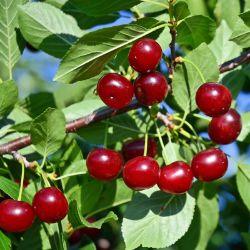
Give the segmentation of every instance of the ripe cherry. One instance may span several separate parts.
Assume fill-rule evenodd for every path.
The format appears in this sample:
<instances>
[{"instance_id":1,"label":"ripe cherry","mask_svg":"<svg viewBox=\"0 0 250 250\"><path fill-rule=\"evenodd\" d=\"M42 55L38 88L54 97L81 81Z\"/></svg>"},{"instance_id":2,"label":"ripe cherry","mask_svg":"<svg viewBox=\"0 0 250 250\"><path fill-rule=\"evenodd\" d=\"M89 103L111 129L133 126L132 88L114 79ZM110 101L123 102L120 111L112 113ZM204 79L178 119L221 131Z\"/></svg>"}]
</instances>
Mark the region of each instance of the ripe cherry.
<instances>
[{"instance_id":1,"label":"ripe cherry","mask_svg":"<svg viewBox=\"0 0 250 250\"><path fill-rule=\"evenodd\" d=\"M143 156L144 151L144 147L145 139L137 139L135 140L129 141L123 145L122 151L123 155L126 160L129 160L138 156ZM151 138L149 138L148 141L148 145L147 156L149 156L153 158L156 156L157 152L157 143Z\"/></svg>"},{"instance_id":2,"label":"ripe cherry","mask_svg":"<svg viewBox=\"0 0 250 250\"><path fill-rule=\"evenodd\" d=\"M133 87L129 80L121 75L120 75L116 73L109 73L105 75L99 80L97 87L97 92L100 97L105 104L111 108L116 109L120 109L126 106L131 102L133 95Z\"/></svg>"},{"instance_id":3,"label":"ripe cherry","mask_svg":"<svg viewBox=\"0 0 250 250\"><path fill-rule=\"evenodd\" d=\"M158 179L159 170L159 166L157 162L153 158L146 156L139 156L137 157L132 159L127 162L124 167L123 172L123 179L126 185L131 188L135 190L141 190L145 189L150 188L156 184Z\"/></svg>"},{"instance_id":4,"label":"ripe cherry","mask_svg":"<svg viewBox=\"0 0 250 250\"><path fill-rule=\"evenodd\" d=\"M222 150L221 150L217 148L213 148L206 150L202 151L195 155L192 161L191 166L194 176L198 179L202 181L208 182L211 181L218 179L224 175L228 167L228 161L227 157Z\"/></svg>"},{"instance_id":5,"label":"ripe cherry","mask_svg":"<svg viewBox=\"0 0 250 250\"><path fill-rule=\"evenodd\" d=\"M31 227L35 218L35 214L33 209L32 206L27 203L22 201L18 201L10 199L9 199L2 201L0 204L0 228L8 232L12 232L17 233L25 231Z\"/></svg>"},{"instance_id":6,"label":"ripe cherry","mask_svg":"<svg viewBox=\"0 0 250 250\"><path fill-rule=\"evenodd\" d=\"M135 82L134 85L134 89L135 95L139 103L148 106L159 103L164 100L167 94L168 90L168 83L164 75L158 72L152 72L140 76Z\"/></svg>"},{"instance_id":7,"label":"ripe cherry","mask_svg":"<svg viewBox=\"0 0 250 250\"><path fill-rule=\"evenodd\" d=\"M33 201L33 207L36 214L42 222L53 223L57 222L61 220L67 215L68 211L68 203L66 198L62 192L58 189L54 187L49 187L41 189L39 192L38 191L35 195Z\"/></svg>"},{"instance_id":8,"label":"ripe cherry","mask_svg":"<svg viewBox=\"0 0 250 250\"><path fill-rule=\"evenodd\" d=\"M231 143L236 140L241 131L242 126L241 122L241 118L237 111L233 109L230 109L227 113L223 115L218 117L214 117L209 124L208 131L208 133L212 141L218 144L227 144Z\"/></svg>"},{"instance_id":9,"label":"ripe cherry","mask_svg":"<svg viewBox=\"0 0 250 250\"><path fill-rule=\"evenodd\" d=\"M160 62L162 55L162 50L160 46L155 40L147 38L145 38L138 41L132 46L128 56L129 62L130 65L137 71L141 73L145 73L153 70L157 67Z\"/></svg>"},{"instance_id":10,"label":"ripe cherry","mask_svg":"<svg viewBox=\"0 0 250 250\"><path fill-rule=\"evenodd\" d=\"M193 175L192 171L189 165L186 163L182 161L176 161L160 169L160 172L158 182L158 187L163 191L169 193L176 194L180 194L186 192L190 189L192 185Z\"/></svg>"},{"instance_id":11,"label":"ripe cherry","mask_svg":"<svg viewBox=\"0 0 250 250\"><path fill-rule=\"evenodd\" d=\"M232 96L228 88L221 84L209 82L204 84L199 87L196 93L196 102L199 109L207 115L213 117L218 116L224 114L229 110L232 100Z\"/></svg>"},{"instance_id":12,"label":"ripe cherry","mask_svg":"<svg viewBox=\"0 0 250 250\"><path fill-rule=\"evenodd\" d=\"M86 160L86 164L90 175L95 178L101 180L107 181L112 180L118 176L122 168L123 164L123 159L121 155L117 152L113 150L109 149L102 148L100 149L95 149L90 152Z\"/></svg>"}]
</instances>

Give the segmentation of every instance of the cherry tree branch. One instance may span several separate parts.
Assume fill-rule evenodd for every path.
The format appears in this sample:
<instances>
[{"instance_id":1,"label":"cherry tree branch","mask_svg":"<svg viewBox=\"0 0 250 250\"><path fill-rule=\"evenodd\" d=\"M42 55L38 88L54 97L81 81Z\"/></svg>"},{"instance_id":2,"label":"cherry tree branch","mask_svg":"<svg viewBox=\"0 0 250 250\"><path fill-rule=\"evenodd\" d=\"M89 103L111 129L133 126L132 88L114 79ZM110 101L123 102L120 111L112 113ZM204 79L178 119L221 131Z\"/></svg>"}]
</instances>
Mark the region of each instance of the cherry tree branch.
<instances>
[{"instance_id":1,"label":"cherry tree branch","mask_svg":"<svg viewBox=\"0 0 250 250\"><path fill-rule=\"evenodd\" d=\"M139 108L140 106L136 100L133 100L130 105L122 109L118 110L114 110L107 107L100 110L94 111L93 113L72 121L67 124L65 128L67 134L68 133L74 132L81 128L85 127L95 122L96 122L110 118L129 111L135 109ZM12 152L15 152L32 144L31 135L26 135L28 136L21 137L7 143L0 145L0 155L7 154L12 154Z\"/></svg>"},{"instance_id":2,"label":"cherry tree branch","mask_svg":"<svg viewBox=\"0 0 250 250\"><path fill-rule=\"evenodd\" d=\"M136 100L133 100L130 105L124 108L119 110L115 110L108 108L104 108L98 111L95 111L92 113L83 117L70 122L67 124L65 129L67 133L75 132L79 129L87 126L95 122L107 119L126 112L132 110L139 108L140 106ZM30 134L26 136L22 137L1 145L0 146L0 155L7 154L11 154L13 152L26 147L32 144L31 138ZM239 66L250 62L250 50L237 57L227 62L226 62L219 66L220 74L225 72L230 71ZM163 117L157 117L161 119Z\"/></svg>"},{"instance_id":3,"label":"cherry tree branch","mask_svg":"<svg viewBox=\"0 0 250 250\"><path fill-rule=\"evenodd\" d=\"M250 61L250 49L248 50L238 57L235 58L220 65L219 67L220 73L222 73L233 70L235 68L243 64L249 63Z\"/></svg>"}]
</instances>

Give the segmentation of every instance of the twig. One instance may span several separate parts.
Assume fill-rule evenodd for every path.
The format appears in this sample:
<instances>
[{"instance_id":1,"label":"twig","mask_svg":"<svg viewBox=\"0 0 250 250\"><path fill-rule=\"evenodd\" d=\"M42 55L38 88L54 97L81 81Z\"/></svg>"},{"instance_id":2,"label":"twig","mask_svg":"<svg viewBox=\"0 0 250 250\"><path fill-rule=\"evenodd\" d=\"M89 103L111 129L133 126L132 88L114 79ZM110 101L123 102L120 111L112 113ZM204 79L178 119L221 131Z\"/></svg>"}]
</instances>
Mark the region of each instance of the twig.
<instances>
[{"instance_id":1,"label":"twig","mask_svg":"<svg viewBox=\"0 0 250 250\"><path fill-rule=\"evenodd\" d=\"M235 58L220 65L219 67L220 73L222 73L233 70L235 68L243 64L249 63L250 61L250 49L248 50L244 53L238 57Z\"/></svg>"},{"instance_id":2,"label":"twig","mask_svg":"<svg viewBox=\"0 0 250 250\"><path fill-rule=\"evenodd\" d=\"M85 127L92 123L107 119L108 118L113 117L131 110L139 108L140 106L137 101L133 100L130 105L124 108L119 110L115 110L108 108L104 108L100 110L95 111L92 113L88 115L70 122L67 124L65 129L67 134L68 133L74 132L81 128ZM32 144L31 136L27 134L27 136L22 137L1 145L0 146L0 155L7 154L9 154L13 152L26 147Z\"/></svg>"},{"instance_id":3,"label":"twig","mask_svg":"<svg viewBox=\"0 0 250 250\"><path fill-rule=\"evenodd\" d=\"M36 162L35 161L31 162L30 162L25 158L27 157L22 156L22 155L15 151L12 151L11 154L15 160L19 162L23 162L25 167L28 168L34 168L36 166Z\"/></svg>"}]
</instances>

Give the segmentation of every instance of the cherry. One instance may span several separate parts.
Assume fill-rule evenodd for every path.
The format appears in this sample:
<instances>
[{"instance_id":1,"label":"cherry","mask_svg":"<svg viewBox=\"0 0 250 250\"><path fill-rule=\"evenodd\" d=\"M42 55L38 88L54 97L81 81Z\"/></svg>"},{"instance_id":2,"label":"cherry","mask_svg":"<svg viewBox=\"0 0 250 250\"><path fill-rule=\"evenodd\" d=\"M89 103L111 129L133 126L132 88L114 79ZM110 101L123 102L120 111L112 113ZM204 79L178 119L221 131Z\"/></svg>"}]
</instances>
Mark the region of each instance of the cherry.
<instances>
[{"instance_id":1,"label":"cherry","mask_svg":"<svg viewBox=\"0 0 250 250\"><path fill-rule=\"evenodd\" d=\"M129 160L138 156L143 156L144 151L144 147L145 139L138 139L130 141L129 141L124 144L122 150L123 155L126 160ZM156 156L157 152L157 143L151 138L149 138L148 141L148 146L147 155L153 158Z\"/></svg>"},{"instance_id":2,"label":"cherry","mask_svg":"<svg viewBox=\"0 0 250 250\"><path fill-rule=\"evenodd\" d=\"M152 72L140 76L135 82L134 85L134 89L135 95L139 103L148 106L159 103L164 100L167 94L168 90L168 83L164 75L158 72Z\"/></svg>"},{"instance_id":3,"label":"cherry","mask_svg":"<svg viewBox=\"0 0 250 250\"><path fill-rule=\"evenodd\" d=\"M122 168L123 164L123 159L121 155L117 152L113 150L109 149L102 148L100 149L95 149L91 151L87 157L86 162L87 167L90 175L95 178L101 180L107 181L112 180L118 176Z\"/></svg>"},{"instance_id":4,"label":"cherry","mask_svg":"<svg viewBox=\"0 0 250 250\"><path fill-rule=\"evenodd\" d=\"M126 185L131 188L135 190L141 190L145 189L150 188L156 184L157 182L159 171L159 166L157 162L153 158L146 156L139 156L137 157L132 159L127 162L124 167L123 172L123 179Z\"/></svg>"},{"instance_id":5,"label":"cherry","mask_svg":"<svg viewBox=\"0 0 250 250\"><path fill-rule=\"evenodd\" d=\"M192 170L195 177L199 180L206 182L212 181L218 179L224 175L228 167L228 161L227 157L222 150L221 150L217 148L210 148L212 149L205 150L200 152L193 157L191 165Z\"/></svg>"},{"instance_id":6,"label":"cherry","mask_svg":"<svg viewBox=\"0 0 250 250\"><path fill-rule=\"evenodd\" d=\"M147 38L145 38L138 41L132 46L128 56L129 62L130 65L137 71L141 73L145 73L153 70L157 67L160 62L162 55L162 50L160 46L155 40Z\"/></svg>"},{"instance_id":7,"label":"cherry","mask_svg":"<svg viewBox=\"0 0 250 250\"><path fill-rule=\"evenodd\" d=\"M25 231L31 227L35 218L35 214L33 209L32 206L27 203L22 201L18 201L10 199L9 199L2 201L0 204L0 228L8 232L12 232L17 233Z\"/></svg>"},{"instance_id":8,"label":"cherry","mask_svg":"<svg viewBox=\"0 0 250 250\"><path fill-rule=\"evenodd\" d=\"M78 229L73 232L70 237L69 240L71 244L75 244L79 242L81 240L82 236L86 235L92 239L94 239L99 235L101 230L96 228L84 227L79 229ZM89 217L88 219L87 217L87 221L91 223L93 223L97 220L93 217Z\"/></svg>"},{"instance_id":9,"label":"cherry","mask_svg":"<svg viewBox=\"0 0 250 250\"><path fill-rule=\"evenodd\" d=\"M209 82L204 84L199 87L196 93L196 102L199 109L207 115L213 117L218 116L224 114L229 110L232 100L232 96L228 88L221 84Z\"/></svg>"},{"instance_id":10,"label":"cherry","mask_svg":"<svg viewBox=\"0 0 250 250\"><path fill-rule=\"evenodd\" d=\"M129 80L121 75L120 75L116 73L109 73L105 75L99 80L97 87L97 92L101 99L105 104L111 108L116 109L120 109L126 106L131 102L133 95L133 87Z\"/></svg>"},{"instance_id":11,"label":"cherry","mask_svg":"<svg viewBox=\"0 0 250 250\"><path fill-rule=\"evenodd\" d=\"M191 169L189 165L186 163L182 161L176 161L160 169L160 172L158 182L158 187L163 191L169 193L176 194L180 194L186 192L191 188L193 179L193 174Z\"/></svg>"},{"instance_id":12,"label":"cherry","mask_svg":"<svg viewBox=\"0 0 250 250\"><path fill-rule=\"evenodd\" d=\"M241 131L242 126L241 122L241 118L237 111L233 109L230 109L227 113L221 116L212 118L211 122L209 123L208 132L209 135L212 141L218 144L227 144L231 143L236 140Z\"/></svg>"},{"instance_id":13,"label":"cherry","mask_svg":"<svg viewBox=\"0 0 250 250\"><path fill-rule=\"evenodd\" d=\"M41 189L39 192L38 191L35 195L33 201L33 207L36 214L42 222L53 223L57 222L61 220L67 215L68 211L68 204L67 200L62 192L58 189L54 187L49 187Z\"/></svg>"}]
</instances>

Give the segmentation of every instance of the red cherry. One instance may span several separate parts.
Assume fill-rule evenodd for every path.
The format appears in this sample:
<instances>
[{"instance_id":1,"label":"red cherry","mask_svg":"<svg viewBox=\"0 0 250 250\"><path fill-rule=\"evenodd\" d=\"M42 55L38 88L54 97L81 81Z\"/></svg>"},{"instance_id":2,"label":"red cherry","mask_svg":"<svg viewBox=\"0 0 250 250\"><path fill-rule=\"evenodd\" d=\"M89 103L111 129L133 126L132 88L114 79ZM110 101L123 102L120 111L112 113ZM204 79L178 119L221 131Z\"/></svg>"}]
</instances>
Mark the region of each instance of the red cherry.
<instances>
[{"instance_id":1,"label":"red cherry","mask_svg":"<svg viewBox=\"0 0 250 250\"><path fill-rule=\"evenodd\" d=\"M143 156L144 151L144 147L145 139L137 139L135 140L129 141L124 144L122 150L123 155L126 160L129 160L138 156ZM157 152L157 143L151 138L149 138L148 141L148 145L147 156L149 156L153 158L156 156Z\"/></svg>"},{"instance_id":2,"label":"red cherry","mask_svg":"<svg viewBox=\"0 0 250 250\"><path fill-rule=\"evenodd\" d=\"M236 140L241 131L242 126L241 122L241 118L237 111L233 109L230 109L227 113L223 115L218 117L214 117L209 124L208 131L208 133L212 141L218 144L227 144L231 143Z\"/></svg>"},{"instance_id":3,"label":"red cherry","mask_svg":"<svg viewBox=\"0 0 250 250\"><path fill-rule=\"evenodd\" d=\"M211 181L218 179L224 175L228 167L228 161L227 157L224 153L224 152L217 148L214 148L206 150L200 152L196 155L194 157L192 161L191 166L194 176L198 179L202 181L208 182Z\"/></svg>"},{"instance_id":4,"label":"red cherry","mask_svg":"<svg viewBox=\"0 0 250 250\"><path fill-rule=\"evenodd\" d=\"M31 227L35 218L35 214L33 209L32 206L25 202L8 199L3 201L0 204L0 228L8 232L13 232L17 233L25 231Z\"/></svg>"},{"instance_id":5,"label":"red cherry","mask_svg":"<svg viewBox=\"0 0 250 250\"><path fill-rule=\"evenodd\" d=\"M33 207L36 214L42 222L53 223L57 222L61 220L67 215L68 211L68 204L67 200L62 192L58 189L54 187L49 187L41 189L39 192L38 191L35 195L33 201Z\"/></svg>"},{"instance_id":6,"label":"red cherry","mask_svg":"<svg viewBox=\"0 0 250 250\"><path fill-rule=\"evenodd\" d=\"M113 150L109 149L102 148L100 149L95 149L90 152L86 160L86 164L90 175L95 178L101 180L107 181L112 180L118 176L122 168L123 164L123 159L121 155L117 152Z\"/></svg>"},{"instance_id":7,"label":"red cherry","mask_svg":"<svg viewBox=\"0 0 250 250\"><path fill-rule=\"evenodd\" d=\"M160 169L160 172L158 182L158 187L163 191L169 193L175 194L179 194L187 192L191 187L192 186L193 174L191 169L189 165L186 163L182 161L176 161Z\"/></svg>"},{"instance_id":8,"label":"red cherry","mask_svg":"<svg viewBox=\"0 0 250 250\"><path fill-rule=\"evenodd\" d=\"M162 102L166 96L168 91L168 83L164 75L158 72L152 72L140 76L135 82L134 85L134 89L135 95L139 103L148 106Z\"/></svg>"},{"instance_id":9,"label":"red cherry","mask_svg":"<svg viewBox=\"0 0 250 250\"><path fill-rule=\"evenodd\" d=\"M131 102L133 95L133 87L129 80L121 75L120 75L116 73L109 73L105 75L99 80L97 87L97 92L100 97L105 104L111 108L116 109L120 109L126 106Z\"/></svg>"},{"instance_id":10,"label":"red cherry","mask_svg":"<svg viewBox=\"0 0 250 250\"><path fill-rule=\"evenodd\" d=\"M130 65L137 71L141 73L145 73L154 70L158 65L159 64L162 57L162 50L160 46L155 40L147 38L145 38L138 41L132 46L128 56L129 62Z\"/></svg>"},{"instance_id":11,"label":"red cherry","mask_svg":"<svg viewBox=\"0 0 250 250\"><path fill-rule=\"evenodd\" d=\"M196 102L199 109L207 115L213 117L218 116L224 114L229 110L232 100L232 96L228 88L221 84L209 82L204 84L200 86L196 93Z\"/></svg>"},{"instance_id":12,"label":"red cherry","mask_svg":"<svg viewBox=\"0 0 250 250\"><path fill-rule=\"evenodd\" d=\"M94 239L99 235L101 230L96 228L92 228L84 227L85 228L78 229L73 232L70 237L69 240L71 244L75 244L79 242L84 234L85 235L86 235L92 239ZM87 217L87 221L91 223L93 223L97 220L93 217L89 217L88 219Z\"/></svg>"},{"instance_id":13,"label":"red cherry","mask_svg":"<svg viewBox=\"0 0 250 250\"><path fill-rule=\"evenodd\" d=\"M131 188L135 190L141 190L145 189L150 188L156 184L157 182L159 171L159 166L157 162L153 158L146 156L139 156L137 157L132 159L127 162L124 167L123 172L123 179L126 185Z\"/></svg>"}]
</instances>

